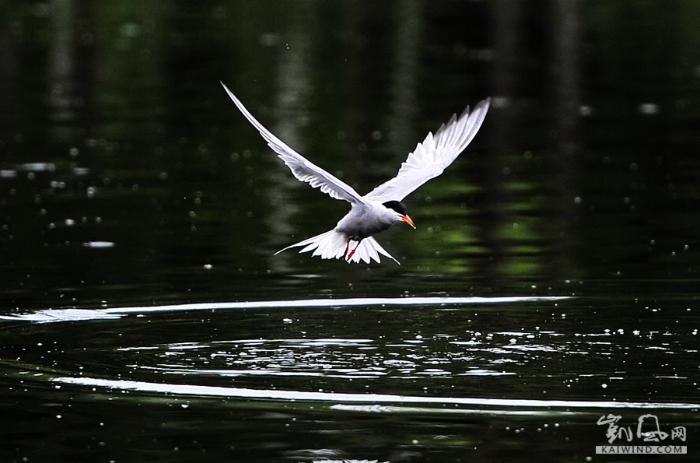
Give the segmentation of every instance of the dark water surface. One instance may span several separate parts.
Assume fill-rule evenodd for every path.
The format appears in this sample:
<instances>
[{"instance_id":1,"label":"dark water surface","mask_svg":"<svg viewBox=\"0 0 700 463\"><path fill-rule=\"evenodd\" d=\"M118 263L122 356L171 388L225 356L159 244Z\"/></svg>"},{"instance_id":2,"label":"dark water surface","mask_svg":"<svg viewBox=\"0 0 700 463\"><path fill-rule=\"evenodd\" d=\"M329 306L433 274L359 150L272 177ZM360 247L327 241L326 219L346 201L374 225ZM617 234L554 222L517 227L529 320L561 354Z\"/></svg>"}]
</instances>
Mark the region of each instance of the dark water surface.
<instances>
[{"instance_id":1,"label":"dark water surface","mask_svg":"<svg viewBox=\"0 0 700 463\"><path fill-rule=\"evenodd\" d=\"M3 426L0 461L251 461L327 462L510 461L697 461L699 436L700 222L700 8L696 2L588 1L195 2L101 2L58 0L51 2L0 2L0 398ZM358 266L278 249L331 228L348 207L296 181L231 103L218 82L224 81L260 120L288 144L363 193L393 176L415 144L465 106L491 95L493 105L475 142L444 174L405 199L418 230L401 225L377 238L400 261ZM611 439L614 445L685 447L686 455L597 455Z\"/></svg>"}]
</instances>

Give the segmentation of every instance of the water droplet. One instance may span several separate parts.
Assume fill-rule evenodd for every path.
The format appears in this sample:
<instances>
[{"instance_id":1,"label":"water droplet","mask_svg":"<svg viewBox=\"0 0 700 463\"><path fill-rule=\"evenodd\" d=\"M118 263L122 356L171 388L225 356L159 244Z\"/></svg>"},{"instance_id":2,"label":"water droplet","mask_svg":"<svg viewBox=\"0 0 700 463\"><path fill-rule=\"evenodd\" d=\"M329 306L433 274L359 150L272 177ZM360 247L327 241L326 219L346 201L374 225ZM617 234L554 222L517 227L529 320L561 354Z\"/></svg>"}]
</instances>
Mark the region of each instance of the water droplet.
<instances>
[{"instance_id":1,"label":"water droplet","mask_svg":"<svg viewBox=\"0 0 700 463\"><path fill-rule=\"evenodd\" d=\"M280 41L280 38L278 34L272 33L265 33L260 36L259 41L261 45L268 47L272 47L278 45Z\"/></svg>"},{"instance_id":2,"label":"water droplet","mask_svg":"<svg viewBox=\"0 0 700 463\"><path fill-rule=\"evenodd\" d=\"M638 110L641 114L648 115L654 115L658 114L659 110L659 106L657 104L651 103L644 103L639 105Z\"/></svg>"},{"instance_id":3,"label":"water droplet","mask_svg":"<svg viewBox=\"0 0 700 463\"><path fill-rule=\"evenodd\" d=\"M120 31L123 36L131 38L136 37L140 34L140 26L135 23L125 23L120 27Z\"/></svg>"}]
</instances>

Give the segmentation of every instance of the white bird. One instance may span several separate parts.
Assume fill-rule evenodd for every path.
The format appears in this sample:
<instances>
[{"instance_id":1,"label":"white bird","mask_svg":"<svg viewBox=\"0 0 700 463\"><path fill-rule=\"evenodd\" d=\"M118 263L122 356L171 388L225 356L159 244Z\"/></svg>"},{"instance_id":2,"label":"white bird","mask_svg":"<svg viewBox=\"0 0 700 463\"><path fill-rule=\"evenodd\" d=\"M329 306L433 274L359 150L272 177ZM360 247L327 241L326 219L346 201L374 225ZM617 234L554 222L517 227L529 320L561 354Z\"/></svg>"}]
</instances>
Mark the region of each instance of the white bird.
<instances>
[{"instance_id":1,"label":"white bird","mask_svg":"<svg viewBox=\"0 0 700 463\"><path fill-rule=\"evenodd\" d=\"M297 179L307 183L336 199L348 201L352 209L339 221L334 229L289 246L276 253L295 247L303 247L299 253L314 251L312 256L319 256L323 259L344 259L348 262L380 262L380 254L400 263L393 257L374 239L373 235L389 228L400 221L416 228L401 200L429 180L440 175L470 143L482 125L490 104L490 98L479 102L471 113L468 106L459 117L455 114L433 134L429 133L423 142L418 145L401 166L396 177L377 187L363 197L346 183L306 159L289 147L257 121L234 94L221 82L232 101L291 170Z\"/></svg>"}]
</instances>

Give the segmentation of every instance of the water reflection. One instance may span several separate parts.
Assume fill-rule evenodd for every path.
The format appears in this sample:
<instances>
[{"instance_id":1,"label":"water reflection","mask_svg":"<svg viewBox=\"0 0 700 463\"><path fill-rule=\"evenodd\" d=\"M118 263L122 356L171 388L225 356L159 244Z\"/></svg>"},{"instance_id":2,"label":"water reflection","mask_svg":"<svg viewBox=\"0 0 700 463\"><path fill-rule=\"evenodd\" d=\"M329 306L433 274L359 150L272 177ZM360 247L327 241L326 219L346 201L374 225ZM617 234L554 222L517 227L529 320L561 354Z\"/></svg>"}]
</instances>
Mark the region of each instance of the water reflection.
<instances>
[{"instance_id":1,"label":"water reflection","mask_svg":"<svg viewBox=\"0 0 700 463\"><path fill-rule=\"evenodd\" d=\"M575 409L579 408L590 409L594 408L611 409L700 409L699 403L665 403L598 401L522 400L443 397L415 396L372 394L358 394L269 390L253 390L249 389L154 383L120 380L108 380L86 377L59 377L52 380L56 383L98 387L108 389L130 391L153 392L197 396L214 396L265 399L363 403L371 403L457 405L463 405L487 407L513 407L532 408L537 410L553 408ZM386 411L394 411L390 408L378 408L364 409L335 405L334 408L343 410ZM430 409L432 413L442 413L442 408Z\"/></svg>"},{"instance_id":2,"label":"water reflection","mask_svg":"<svg viewBox=\"0 0 700 463\"><path fill-rule=\"evenodd\" d=\"M686 127L692 95L679 95L675 102L650 92L652 88L693 89L692 46L676 49L674 43L696 44L694 29L674 29L683 39L662 35L663 47L648 43L648 35L630 24L632 36L611 26L624 10L623 6L593 8L604 20L592 22L593 44L615 44L594 54L580 56L587 10L574 0L552 5L552 22L528 22L534 7L502 2L475 2L459 7L408 2L397 8L356 9L324 2L293 4L270 11L241 2L228 3L194 14L181 6L143 4L140 15L113 5L97 12L81 2L61 1L8 14L11 25L2 44L12 62L32 62L32 67L2 67L2 97L10 108L23 107L3 125L0 195L3 199L0 239L7 262L28 262L32 279L52 288L96 287L95 292L126 287L142 291L146 280L162 291L177 286L180 276L208 264L223 272L210 275L221 288L237 274L317 273L317 266L293 255L271 256L283 244L321 231L321 219L338 218L344 212L315 192L306 192L239 119L216 84L221 78L232 83L280 136L321 165L337 166L338 174L361 191L390 177L418 139L467 102L494 93L493 119L486 122L484 138L438 182L410 199L420 230L388 237L410 273L463 275L493 283L515 278L540 279L663 274L670 265L672 272L692 272L696 170L692 158L697 138ZM624 49L628 39L647 44L663 67L656 75ZM624 103L619 92L584 91L588 66L611 70L590 75L596 89L624 81L636 86ZM30 288L12 268L5 277L20 301L31 300L41 285ZM96 261L90 245L81 252L67 244L114 242L115 252ZM674 24L685 24L687 6L665 11L650 10ZM45 50L45 61L25 57L22 38L32 36L34 49ZM532 34L550 39L552 50L528 46ZM322 273L346 276L345 267L326 266ZM188 19L188 29L167 20L180 14ZM257 19L237 28L227 26L243 17ZM482 31L482 39L460 35L463 30ZM54 114L56 121L47 125L43 114Z\"/></svg>"},{"instance_id":3,"label":"water reflection","mask_svg":"<svg viewBox=\"0 0 700 463\"><path fill-rule=\"evenodd\" d=\"M102 309L47 309L29 313L6 316L0 316L0 319L11 320L22 320L42 323L116 318L129 314L143 314L163 312L192 311L211 311L233 309L267 309L336 307L389 306L421 306L444 305L481 304L500 304L512 302L553 301L568 299L570 296L515 296L513 297L421 297L385 298L320 299L283 301L263 301L219 303L200 303L173 305L112 308ZM111 247L107 242L94 247Z\"/></svg>"},{"instance_id":4,"label":"water reflection","mask_svg":"<svg viewBox=\"0 0 700 463\"><path fill-rule=\"evenodd\" d=\"M663 413L663 425L688 426L689 436L698 435L697 310L700 163L697 122L700 33L697 2L601 2L569 0L548 3L496 1L291 2L231 0L193 6L186 2L55 2L0 2L0 279L3 283L0 361L5 415L12 419L0 457L4 461L132 461L141 457L162 461L275 461L288 460L465 461L595 460L594 448L608 441L596 420L610 411L632 423L643 411ZM362 192L392 176L415 142L468 102L494 95L494 108L470 156L462 156L442 178L408 199L419 230L386 235L387 250L401 259L402 267L354 267L289 254L272 256L283 244L318 233L346 211L294 180L237 115L218 86L219 79L230 83L266 124L296 148ZM433 302L396 296L547 296L576 294L577 298ZM694 447L674 461L697 461Z\"/></svg>"},{"instance_id":5,"label":"water reflection","mask_svg":"<svg viewBox=\"0 0 700 463\"><path fill-rule=\"evenodd\" d=\"M644 323L644 317L607 318L591 317L584 301L581 308L574 297L518 297L472 298L431 297L427 298L373 298L317 299L169 305L165 306L49 310L3 317L7 339L29 346L6 366L13 378L27 369L43 374L43 382L55 377L87 377L97 380L126 380L140 384L166 383L173 387L201 386L219 388L270 389L289 391L388 394L393 390L409 396L502 398L577 401L614 399L627 403L643 402L647 394L665 394L674 403L686 403L687 393L693 389L692 368L677 361L689 354L694 335L682 329L657 330L653 320ZM54 331L49 324L63 321L60 331L74 334L68 339L55 341L46 351L46 334ZM94 365L76 374L74 365Z\"/></svg>"}]
</instances>

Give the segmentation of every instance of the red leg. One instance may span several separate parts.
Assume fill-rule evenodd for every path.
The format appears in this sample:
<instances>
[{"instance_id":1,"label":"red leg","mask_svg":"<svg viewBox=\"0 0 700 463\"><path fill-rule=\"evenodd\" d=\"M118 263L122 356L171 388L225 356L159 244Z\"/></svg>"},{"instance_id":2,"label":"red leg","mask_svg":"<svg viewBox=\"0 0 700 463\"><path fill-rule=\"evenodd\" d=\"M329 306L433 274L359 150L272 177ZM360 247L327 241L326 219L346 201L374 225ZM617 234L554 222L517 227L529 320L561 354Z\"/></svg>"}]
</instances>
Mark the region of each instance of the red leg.
<instances>
[{"instance_id":1,"label":"red leg","mask_svg":"<svg viewBox=\"0 0 700 463\"><path fill-rule=\"evenodd\" d=\"M345 259L348 260L349 258L348 253L349 249L349 245L351 240L348 238L346 241L346 247L344 253Z\"/></svg>"},{"instance_id":2,"label":"red leg","mask_svg":"<svg viewBox=\"0 0 700 463\"><path fill-rule=\"evenodd\" d=\"M355 253L360 244L360 242L359 240L357 244L355 247L350 253L347 257L346 260L349 261ZM349 247L349 242L348 245Z\"/></svg>"}]
</instances>

